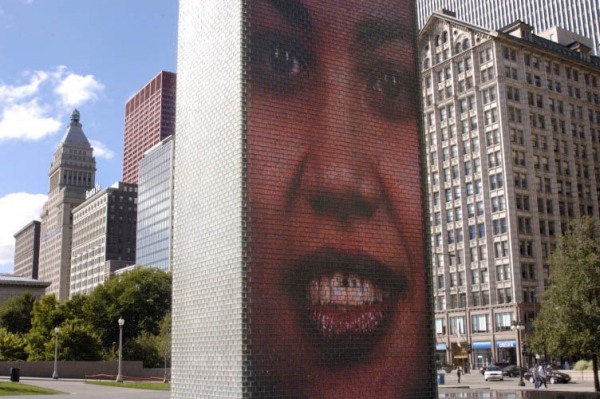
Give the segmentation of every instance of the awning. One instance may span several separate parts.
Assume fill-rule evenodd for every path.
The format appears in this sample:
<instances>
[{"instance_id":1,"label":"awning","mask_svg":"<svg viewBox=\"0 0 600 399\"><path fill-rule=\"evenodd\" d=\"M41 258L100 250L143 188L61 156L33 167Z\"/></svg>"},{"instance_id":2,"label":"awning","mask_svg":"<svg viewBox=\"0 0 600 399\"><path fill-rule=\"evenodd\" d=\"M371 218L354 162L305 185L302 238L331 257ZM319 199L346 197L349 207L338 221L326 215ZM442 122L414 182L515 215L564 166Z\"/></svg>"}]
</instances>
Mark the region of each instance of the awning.
<instances>
[{"instance_id":1,"label":"awning","mask_svg":"<svg viewBox=\"0 0 600 399\"><path fill-rule=\"evenodd\" d=\"M488 342L473 342L472 344L472 348L475 349L491 349L491 342L487 341Z\"/></svg>"},{"instance_id":2,"label":"awning","mask_svg":"<svg viewBox=\"0 0 600 399\"><path fill-rule=\"evenodd\" d=\"M516 340L504 340L500 341L496 341L496 344L497 348L516 348Z\"/></svg>"},{"instance_id":3,"label":"awning","mask_svg":"<svg viewBox=\"0 0 600 399\"><path fill-rule=\"evenodd\" d=\"M445 343L437 343L436 346L436 350L439 351L446 351L447 349L447 347Z\"/></svg>"}]
</instances>

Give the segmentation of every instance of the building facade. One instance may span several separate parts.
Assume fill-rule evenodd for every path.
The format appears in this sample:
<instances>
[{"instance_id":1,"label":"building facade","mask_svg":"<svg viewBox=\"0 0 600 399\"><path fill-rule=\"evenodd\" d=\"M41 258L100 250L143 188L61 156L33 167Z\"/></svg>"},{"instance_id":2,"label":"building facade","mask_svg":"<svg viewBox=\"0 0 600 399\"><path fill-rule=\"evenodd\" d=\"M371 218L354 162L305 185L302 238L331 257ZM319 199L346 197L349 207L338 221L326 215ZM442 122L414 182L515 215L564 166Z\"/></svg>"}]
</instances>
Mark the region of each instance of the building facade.
<instances>
[{"instance_id":1,"label":"building facade","mask_svg":"<svg viewBox=\"0 0 600 399\"><path fill-rule=\"evenodd\" d=\"M138 193L138 204L136 246L136 264L143 266L157 267L165 271L170 271L170 265L172 234L173 168L174 142L173 137L168 137L146 152L140 163Z\"/></svg>"},{"instance_id":2,"label":"building facade","mask_svg":"<svg viewBox=\"0 0 600 399\"><path fill-rule=\"evenodd\" d=\"M0 274L0 305L6 301L18 296L28 293L38 299L45 294L45 290L50 284L50 283L27 277L20 276L13 274Z\"/></svg>"},{"instance_id":3,"label":"building facade","mask_svg":"<svg viewBox=\"0 0 600 399\"><path fill-rule=\"evenodd\" d=\"M593 0L495 0L489 1L467 0L417 0L419 23L420 27L424 26L432 12L443 8L455 11L458 19L489 29L499 29L515 21L520 20L534 27L537 34L558 26L568 31L573 32L590 40L593 53L600 56L600 2Z\"/></svg>"},{"instance_id":4,"label":"building facade","mask_svg":"<svg viewBox=\"0 0 600 399\"><path fill-rule=\"evenodd\" d=\"M40 237L40 221L32 221L20 230L14 235L15 241L14 274L18 276L34 279L38 278L39 255Z\"/></svg>"},{"instance_id":5,"label":"building facade","mask_svg":"<svg viewBox=\"0 0 600 399\"><path fill-rule=\"evenodd\" d=\"M97 187L88 191L86 200L73 210L73 238L71 260L70 297L76 294L89 294L97 285L101 284L117 269L133 264L135 260L135 234L137 206L137 185L119 182L118 185L101 190Z\"/></svg>"},{"instance_id":6,"label":"building facade","mask_svg":"<svg viewBox=\"0 0 600 399\"><path fill-rule=\"evenodd\" d=\"M447 13L435 12L422 30L419 41L424 111L424 129L428 159L428 175L433 261L433 275L438 362L480 367L495 361L517 363L518 333L511 329L513 321L528 323L537 313L539 296L547 285L549 274L548 257L571 219L586 215L598 216L598 196L600 170L600 59L591 55L585 46L559 44L532 34L531 26L518 22L498 31L490 31L461 21Z\"/></svg>"},{"instance_id":7,"label":"building facade","mask_svg":"<svg viewBox=\"0 0 600 399\"><path fill-rule=\"evenodd\" d=\"M41 217L39 279L51 283L45 293L50 294L55 294L59 300L69 299L71 259L72 225L72 210L85 200L86 191L94 187L96 170L93 149L90 145L82 129L79 112L75 109L71 116L71 122L55 153L49 172L49 186L48 199L43 208Z\"/></svg>"},{"instance_id":8,"label":"building facade","mask_svg":"<svg viewBox=\"0 0 600 399\"><path fill-rule=\"evenodd\" d=\"M124 150L123 161L123 182L138 184L138 177L139 163L146 151L175 132L176 73L161 71L126 103L125 110Z\"/></svg>"}]
</instances>

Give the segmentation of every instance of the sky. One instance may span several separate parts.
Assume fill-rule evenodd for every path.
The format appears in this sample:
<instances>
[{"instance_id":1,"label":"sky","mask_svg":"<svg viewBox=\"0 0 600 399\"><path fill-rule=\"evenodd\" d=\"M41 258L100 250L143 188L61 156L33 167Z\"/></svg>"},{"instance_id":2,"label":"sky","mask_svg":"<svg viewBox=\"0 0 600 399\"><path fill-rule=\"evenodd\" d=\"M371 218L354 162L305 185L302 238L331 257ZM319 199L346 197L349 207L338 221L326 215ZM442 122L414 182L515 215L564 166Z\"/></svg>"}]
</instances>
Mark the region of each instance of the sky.
<instances>
[{"instance_id":1,"label":"sky","mask_svg":"<svg viewBox=\"0 0 600 399\"><path fill-rule=\"evenodd\" d=\"M48 173L53 154L65 132L74 108L80 111L83 129L94 150L96 161L96 183L105 188L122 179L124 107L127 100L162 70L176 72L178 2L174 0L0 0L0 273L12 273L14 257L14 234L31 221L38 220L48 193Z\"/></svg>"}]
</instances>

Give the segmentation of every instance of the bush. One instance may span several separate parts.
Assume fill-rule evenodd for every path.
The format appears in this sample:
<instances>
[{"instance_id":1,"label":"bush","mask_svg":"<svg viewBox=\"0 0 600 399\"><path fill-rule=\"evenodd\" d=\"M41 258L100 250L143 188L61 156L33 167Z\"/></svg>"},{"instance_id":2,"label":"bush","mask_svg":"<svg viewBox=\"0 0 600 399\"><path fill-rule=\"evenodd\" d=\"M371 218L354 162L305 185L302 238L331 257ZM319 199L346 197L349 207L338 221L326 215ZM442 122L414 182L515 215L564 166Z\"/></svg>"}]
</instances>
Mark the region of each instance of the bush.
<instances>
[{"instance_id":1,"label":"bush","mask_svg":"<svg viewBox=\"0 0 600 399\"><path fill-rule=\"evenodd\" d=\"M577 361L575 364L574 369L578 371L591 370L592 370L592 361L590 360L591 361L583 360L584 359Z\"/></svg>"}]
</instances>

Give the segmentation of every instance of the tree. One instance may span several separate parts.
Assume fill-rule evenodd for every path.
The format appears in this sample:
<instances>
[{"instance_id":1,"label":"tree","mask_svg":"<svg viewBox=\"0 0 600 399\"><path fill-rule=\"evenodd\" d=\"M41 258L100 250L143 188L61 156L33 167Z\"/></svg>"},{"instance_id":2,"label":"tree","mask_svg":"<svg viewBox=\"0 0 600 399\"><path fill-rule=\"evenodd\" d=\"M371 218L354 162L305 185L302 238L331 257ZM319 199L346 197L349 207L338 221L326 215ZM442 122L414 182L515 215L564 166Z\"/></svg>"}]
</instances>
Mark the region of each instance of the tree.
<instances>
[{"instance_id":1,"label":"tree","mask_svg":"<svg viewBox=\"0 0 600 399\"><path fill-rule=\"evenodd\" d=\"M88 323L80 319L68 319L60 327L60 331L58 335L59 354L58 359L63 360L95 361L102 360L103 350L99 336L93 331L93 327ZM54 354L54 340L45 343L45 350L46 358L53 358Z\"/></svg>"},{"instance_id":2,"label":"tree","mask_svg":"<svg viewBox=\"0 0 600 399\"><path fill-rule=\"evenodd\" d=\"M0 327L0 361L8 361L27 360L27 354L25 351L25 347L26 343L20 334L11 332L4 328Z\"/></svg>"},{"instance_id":3,"label":"tree","mask_svg":"<svg viewBox=\"0 0 600 399\"><path fill-rule=\"evenodd\" d=\"M13 333L18 333L25 334L30 330L33 305L35 301L35 297L29 293L25 293L5 301L1 306L0 304L0 326Z\"/></svg>"},{"instance_id":4,"label":"tree","mask_svg":"<svg viewBox=\"0 0 600 399\"><path fill-rule=\"evenodd\" d=\"M113 277L95 289L89 296L83 306L86 320L92 324L94 329L99 335L104 348L110 348L114 342L119 342L119 330L117 321L121 316L125 321L123 332L126 347L128 340L132 340L143 332L153 335L159 334L159 324L171 307L171 274L154 268L138 268ZM124 348L124 354L128 357L127 352Z\"/></svg>"},{"instance_id":5,"label":"tree","mask_svg":"<svg viewBox=\"0 0 600 399\"><path fill-rule=\"evenodd\" d=\"M34 303L31 322L32 327L29 332L25 337L27 342L26 349L29 361L53 360L53 353L49 358L44 347L49 341L53 340L54 328L60 325L64 319L60 311L59 303L54 294L43 296L41 299Z\"/></svg>"},{"instance_id":6,"label":"tree","mask_svg":"<svg viewBox=\"0 0 600 399\"><path fill-rule=\"evenodd\" d=\"M557 249L552 255L549 261L551 267L550 286L542 296L543 302L541 310L533 324L535 333L527 342L539 353L545 351L564 356L592 356L593 364L595 391L600 392L598 376L598 355L600 351L600 235L595 220L586 217L572 222L568 231L560 238Z\"/></svg>"}]
</instances>

